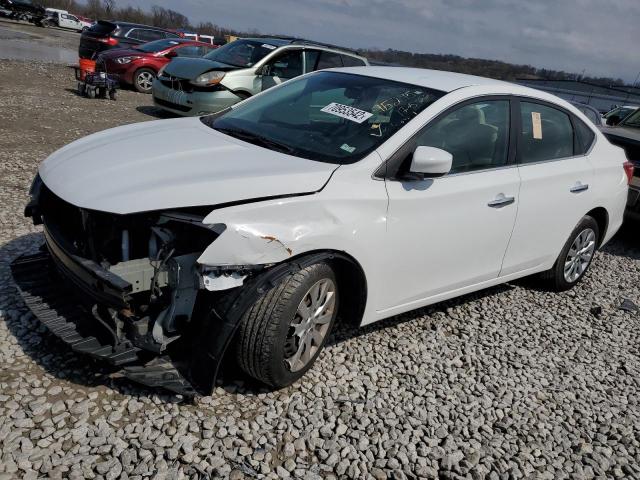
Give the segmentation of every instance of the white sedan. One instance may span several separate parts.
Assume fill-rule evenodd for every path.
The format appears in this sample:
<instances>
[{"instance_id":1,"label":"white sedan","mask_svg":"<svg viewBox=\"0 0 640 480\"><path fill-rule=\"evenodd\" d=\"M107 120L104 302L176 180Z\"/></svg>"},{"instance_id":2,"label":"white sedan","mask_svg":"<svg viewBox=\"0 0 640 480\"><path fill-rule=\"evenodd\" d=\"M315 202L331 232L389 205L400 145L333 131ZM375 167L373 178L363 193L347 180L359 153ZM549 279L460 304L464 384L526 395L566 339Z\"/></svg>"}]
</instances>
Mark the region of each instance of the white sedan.
<instances>
[{"instance_id":1,"label":"white sedan","mask_svg":"<svg viewBox=\"0 0 640 480\"><path fill-rule=\"evenodd\" d=\"M437 71L389 67L330 69L305 75L211 116L128 125L84 138L51 155L40 168L26 213L44 226L47 250L28 265L40 265L39 277L29 277L24 258L14 264L14 274L27 302L46 324L50 323L30 291L49 263L56 283L81 292L100 320L77 338L95 337L99 346L74 348L94 356L118 360L132 379L177 390L188 384L201 391L210 391L227 346L247 374L276 388L291 384L313 365L337 320L364 325L433 303L538 273L558 292L573 287L584 276L596 251L616 233L622 222L631 170L622 150L614 146L572 105L544 92L489 79ZM114 326L106 341L90 331L105 324ZM157 375L158 363L173 371L171 381ZM66 318L66 328L73 328L79 317ZM150 354L162 357L146 364Z\"/></svg>"}]
</instances>

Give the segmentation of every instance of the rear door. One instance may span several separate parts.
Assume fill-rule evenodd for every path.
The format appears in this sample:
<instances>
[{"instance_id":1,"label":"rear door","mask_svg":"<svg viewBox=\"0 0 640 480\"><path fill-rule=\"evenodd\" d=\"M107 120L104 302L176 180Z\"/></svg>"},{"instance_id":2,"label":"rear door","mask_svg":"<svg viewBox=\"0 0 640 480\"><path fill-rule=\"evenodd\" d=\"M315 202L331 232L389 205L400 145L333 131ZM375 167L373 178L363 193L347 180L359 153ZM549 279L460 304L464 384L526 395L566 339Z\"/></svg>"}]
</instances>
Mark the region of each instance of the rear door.
<instances>
[{"instance_id":1,"label":"rear door","mask_svg":"<svg viewBox=\"0 0 640 480\"><path fill-rule=\"evenodd\" d=\"M592 142L584 141L577 135L581 121L569 112L556 105L533 99L522 98L515 102L519 107L518 146L517 158L521 181L518 216L510 244L503 265L501 276L552 265L572 231L583 216L589 211L593 201L593 191L590 187L594 180L594 171L587 154Z\"/></svg>"}]
</instances>

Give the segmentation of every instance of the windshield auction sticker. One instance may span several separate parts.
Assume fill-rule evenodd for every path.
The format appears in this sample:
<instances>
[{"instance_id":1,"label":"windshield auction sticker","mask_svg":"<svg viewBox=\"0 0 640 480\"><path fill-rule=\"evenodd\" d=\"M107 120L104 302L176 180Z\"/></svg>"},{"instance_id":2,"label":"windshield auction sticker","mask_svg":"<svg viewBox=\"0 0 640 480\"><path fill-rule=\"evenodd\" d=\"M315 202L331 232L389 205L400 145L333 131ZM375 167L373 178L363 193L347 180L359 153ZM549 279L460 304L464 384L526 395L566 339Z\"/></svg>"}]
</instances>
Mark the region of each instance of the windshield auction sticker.
<instances>
[{"instance_id":1,"label":"windshield auction sticker","mask_svg":"<svg viewBox=\"0 0 640 480\"><path fill-rule=\"evenodd\" d=\"M374 114L359 109L338 103L333 102L321 109L322 112L330 114L347 119L356 123L362 123L372 116Z\"/></svg>"},{"instance_id":2,"label":"windshield auction sticker","mask_svg":"<svg viewBox=\"0 0 640 480\"><path fill-rule=\"evenodd\" d=\"M533 138L536 139L542 139L542 133L541 114L538 112L531 112L532 120L533 134Z\"/></svg>"}]
</instances>

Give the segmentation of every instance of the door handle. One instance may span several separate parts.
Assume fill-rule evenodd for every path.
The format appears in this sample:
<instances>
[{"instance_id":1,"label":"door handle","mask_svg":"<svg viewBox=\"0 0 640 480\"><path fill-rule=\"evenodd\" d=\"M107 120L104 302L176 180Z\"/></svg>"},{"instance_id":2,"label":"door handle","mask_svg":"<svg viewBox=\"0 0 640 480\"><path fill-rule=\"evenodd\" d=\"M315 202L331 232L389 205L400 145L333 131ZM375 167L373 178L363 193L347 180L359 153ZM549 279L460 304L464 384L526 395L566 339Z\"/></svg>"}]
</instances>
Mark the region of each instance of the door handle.
<instances>
[{"instance_id":1,"label":"door handle","mask_svg":"<svg viewBox=\"0 0 640 480\"><path fill-rule=\"evenodd\" d=\"M589 187L589 185L587 184L577 183L576 185L570 188L570 192L573 193L578 193L584 191L586 191Z\"/></svg>"},{"instance_id":2,"label":"door handle","mask_svg":"<svg viewBox=\"0 0 640 480\"><path fill-rule=\"evenodd\" d=\"M491 201L487 204L489 207L496 208L500 208L511 204L515 202L515 198L513 197L508 197L501 193L495 199Z\"/></svg>"}]
</instances>

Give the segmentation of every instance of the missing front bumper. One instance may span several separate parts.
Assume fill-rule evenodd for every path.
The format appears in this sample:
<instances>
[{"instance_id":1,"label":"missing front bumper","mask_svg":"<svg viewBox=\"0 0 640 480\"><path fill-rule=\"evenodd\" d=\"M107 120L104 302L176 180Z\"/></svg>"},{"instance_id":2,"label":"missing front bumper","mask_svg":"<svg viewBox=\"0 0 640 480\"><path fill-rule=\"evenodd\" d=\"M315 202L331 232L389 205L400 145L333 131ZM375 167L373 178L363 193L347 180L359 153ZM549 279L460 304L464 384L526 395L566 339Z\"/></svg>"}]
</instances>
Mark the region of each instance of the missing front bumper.
<instances>
[{"instance_id":1,"label":"missing front bumper","mask_svg":"<svg viewBox=\"0 0 640 480\"><path fill-rule=\"evenodd\" d=\"M60 275L49 252L42 252L34 255L24 255L13 262L11 266L12 273L20 294L29 309L50 331L75 351L105 362L121 369L120 373L131 380L153 387L161 387L183 395L192 396L197 392L188 379L184 365L171 359L168 355L153 356L127 341L119 341L113 338L109 331L93 316L90 310L79 297L76 290Z\"/></svg>"}]
</instances>

